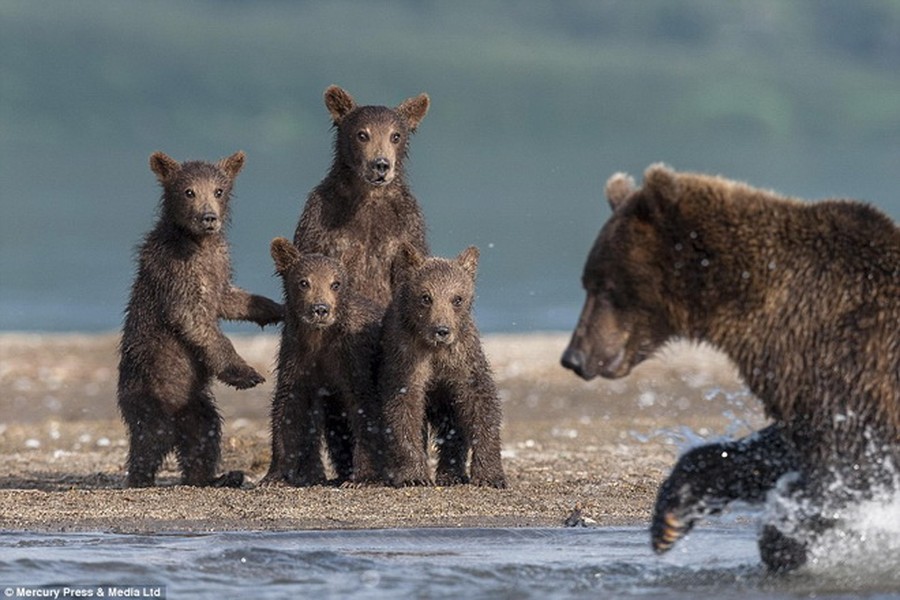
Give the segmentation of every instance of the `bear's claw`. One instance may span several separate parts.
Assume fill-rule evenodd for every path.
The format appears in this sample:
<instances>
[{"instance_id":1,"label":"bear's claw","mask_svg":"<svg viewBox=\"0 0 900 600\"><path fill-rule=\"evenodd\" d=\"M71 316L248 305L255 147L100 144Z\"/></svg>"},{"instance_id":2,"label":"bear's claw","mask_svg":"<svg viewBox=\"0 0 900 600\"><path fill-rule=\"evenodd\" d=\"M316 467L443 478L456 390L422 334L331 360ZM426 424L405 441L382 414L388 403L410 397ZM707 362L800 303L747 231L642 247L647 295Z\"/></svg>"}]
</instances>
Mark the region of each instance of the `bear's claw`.
<instances>
[{"instance_id":1,"label":"bear's claw","mask_svg":"<svg viewBox=\"0 0 900 600\"><path fill-rule=\"evenodd\" d=\"M685 523L677 517L671 512L666 512L661 519L655 519L654 523L651 529L651 540L654 551L658 554L664 553L671 549L677 541L683 537L690 529L690 524Z\"/></svg>"}]
</instances>

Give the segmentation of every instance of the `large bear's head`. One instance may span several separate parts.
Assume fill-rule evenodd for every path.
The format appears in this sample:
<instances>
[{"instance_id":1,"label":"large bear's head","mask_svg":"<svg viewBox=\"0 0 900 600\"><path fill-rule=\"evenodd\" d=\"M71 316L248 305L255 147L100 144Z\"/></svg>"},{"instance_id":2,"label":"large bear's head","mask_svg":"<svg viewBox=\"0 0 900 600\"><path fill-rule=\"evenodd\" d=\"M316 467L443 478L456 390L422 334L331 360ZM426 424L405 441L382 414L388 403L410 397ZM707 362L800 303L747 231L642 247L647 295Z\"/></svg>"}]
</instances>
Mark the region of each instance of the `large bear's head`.
<instances>
[{"instance_id":1,"label":"large bear's head","mask_svg":"<svg viewBox=\"0 0 900 600\"><path fill-rule=\"evenodd\" d=\"M669 293L669 277L672 267L667 245L667 229L677 218L675 208L679 193L677 175L664 165L653 165L646 170L643 187L636 188L633 179L622 173L614 174L606 183L606 194L613 213L600 231L588 256L581 280L587 297L578 323L561 363L588 381L599 375L609 378L623 377L675 334L674 324L679 308Z\"/></svg>"}]
</instances>

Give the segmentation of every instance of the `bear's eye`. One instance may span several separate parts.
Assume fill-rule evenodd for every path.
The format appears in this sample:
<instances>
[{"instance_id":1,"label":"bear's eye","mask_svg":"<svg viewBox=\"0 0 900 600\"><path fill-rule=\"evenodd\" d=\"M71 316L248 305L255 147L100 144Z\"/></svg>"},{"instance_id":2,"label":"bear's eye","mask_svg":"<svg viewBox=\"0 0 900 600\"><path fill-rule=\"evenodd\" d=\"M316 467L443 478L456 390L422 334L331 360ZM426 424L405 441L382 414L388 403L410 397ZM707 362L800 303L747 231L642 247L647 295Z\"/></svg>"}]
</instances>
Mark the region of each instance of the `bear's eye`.
<instances>
[{"instance_id":1,"label":"bear's eye","mask_svg":"<svg viewBox=\"0 0 900 600\"><path fill-rule=\"evenodd\" d=\"M453 297L451 301L452 305L456 308L460 308L463 304L464 299L460 296L458 295Z\"/></svg>"},{"instance_id":2,"label":"bear's eye","mask_svg":"<svg viewBox=\"0 0 900 600\"><path fill-rule=\"evenodd\" d=\"M368 132L364 131L359 131L357 134L357 139L362 142L368 142L370 138Z\"/></svg>"},{"instance_id":3,"label":"bear's eye","mask_svg":"<svg viewBox=\"0 0 900 600\"><path fill-rule=\"evenodd\" d=\"M214 192L215 199L216 198L221 198L223 195L224 194L224 190L220 188L217 188Z\"/></svg>"},{"instance_id":4,"label":"bear's eye","mask_svg":"<svg viewBox=\"0 0 900 600\"><path fill-rule=\"evenodd\" d=\"M396 132L392 134L390 139L393 144L397 144L400 142L401 138L401 134Z\"/></svg>"},{"instance_id":5,"label":"bear's eye","mask_svg":"<svg viewBox=\"0 0 900 600\"><path fill-rule=\"evenodd\" d=\"M299 287L304 290L309 288L310 287L310 283L308 279L301 279L299 282Z\"/></svg>"},{"instance_id":6,"label":"bear's eye","mask_svg":"<svg viewBox=\"0 0 900 600\"><path fill-rule=\"evenodd\" d=\"M338 291L341 287L341 282L339 281L333 281L330 287L332 291Z\"/></svg>"},{"instance_id":7,"label":"bear's eye","mask_svg":"<svg viewBox=\"0 0 900 600\"><path fill-rule=\"evenodd\" d=\"M430 294L426 293L423 293L420 297L420 301L423 307L424 306L431 306L432 302L432 298Z\"/></svg>"},{"instance_id":8,"label":"bear's eye","mask_svg":"<svg viewBox=\"0 0 900 600\"><path fill-rule=\"evenodd\" d=\"M187 198L191 199L195 198L195 193L193 189L189 188L185 190L184 194Z\"/></svg>"}]
</instances>

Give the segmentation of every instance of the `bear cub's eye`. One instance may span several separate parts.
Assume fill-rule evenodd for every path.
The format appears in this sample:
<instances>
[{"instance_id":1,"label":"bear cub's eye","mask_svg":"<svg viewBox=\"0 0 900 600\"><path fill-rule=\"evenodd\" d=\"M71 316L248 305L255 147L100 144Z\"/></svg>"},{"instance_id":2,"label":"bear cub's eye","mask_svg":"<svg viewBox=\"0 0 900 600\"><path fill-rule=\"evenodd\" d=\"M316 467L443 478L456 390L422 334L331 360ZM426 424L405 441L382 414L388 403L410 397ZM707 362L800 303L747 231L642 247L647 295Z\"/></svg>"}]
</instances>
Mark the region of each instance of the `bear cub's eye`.
<instances>
[{"instance_id":1,"label":"bear cub's eye","mask_svg":"<svg viewBox=\"0 0 900 600\"><path fill-rule=\"evenodd\" d=\"M185 190L184 194L187 198L192 199L195 197L195 193L193 189L189 188Z\"/></svg>"},{"instance_id":2,"label":"bear cub's eye","mask_svg":"<svg viewBox=\"0 0 900 600\"><path fill-rule=\"evenodd\" d=\"M299 287L304 290L309 288L310 287L310 283L308 279L301 279L299 282Z\"/></svg>"},{"instance_id":3,"label":"bear cub's eye","mask_svg":"<svg viewBox=\"0 0 900 600\"><path fill-rule=\"evenodd\" d=\"M400 142L401 138L401 134L396 132L392 134L390 139L392 143L397 144Z\"/></svg>"},{"instance_id":4,"label":"bear cub's eye","mask_svg":"<svg viewBox=\"0 0 900 600\"><path fill-rule=\"evenodd\" d=\"M357 134L357 139L362 142L366 142L369 141L370 137L367 131L359 131Z\"/></svg>"},{"instance_id":5,"label":"bear cub's eye","mask_svg":"<svg viewBox=\"0 0 900 600\"><path fill-rule=\"evenodd\" d=\"M454 296L451 302L454 307L457 308L461 307L463 303L463 299L462 297L457 295L458 296Z\"/></svg>"},{"instance_id":6,"label":"bear cub's eye","mask_svg":"<svg viewBox=\"0 0 900 600\"><path fill-rule=\"evenodd\" d=\"M330 287L332 291L338 291L341 287L341 282L339 281L333 281Z\"/></svg>"},{"instance_id":7,"label":"bear cub's eye","mask_svg":"<svg viewBox=\"0 0 900 600\"><path fill-rule=\"evenodd\" d=\"M224 190L220 188L217 188L214 192L214 197L216 198L220 198L223 196Z\"/></svg>"},{"instance_id":8,"label":"bear cub's eye","mask_svg":"<svg viewBox=\"0 0 900 600\"><path fill-rule=\"evenodd\" d=\"M431 306L432 302L432 296L427 293L423 293L420 298L420 301L423 306Z\"/></svg>"}]
</instances>

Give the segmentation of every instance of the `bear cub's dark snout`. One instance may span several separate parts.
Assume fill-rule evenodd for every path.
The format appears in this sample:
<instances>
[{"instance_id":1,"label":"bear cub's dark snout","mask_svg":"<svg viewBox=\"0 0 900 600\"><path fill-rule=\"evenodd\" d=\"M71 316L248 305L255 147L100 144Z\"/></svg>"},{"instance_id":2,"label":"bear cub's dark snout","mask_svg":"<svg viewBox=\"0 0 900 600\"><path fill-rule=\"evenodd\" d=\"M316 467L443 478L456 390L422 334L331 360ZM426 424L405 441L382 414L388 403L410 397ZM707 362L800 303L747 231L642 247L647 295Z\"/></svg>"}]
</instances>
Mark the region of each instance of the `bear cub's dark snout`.
<instances>
[{"instance_id":1,"label":"bear cub's dark snout","mask_svg":"<svg viewBox=\"0 0 900 600\"><path fill-rule=\"evenodd\" d=\"M439 343L449 343L452 341L451 336L452 331L449 326L443 325L438 325L433 328L433 335L435 340Z\"/></svg>"},{"instance_id":2,"label":"bear cub's dark snout","mask_svg":"<svg viewBox=\"0 0 900 600\"><path fill-rule=\"evenodd\" d=\"M371 162L370 166L373 171L383 179L390 170L392 166L391 161L384 157L379 157Z\"/></svg>"}]
</instances>

